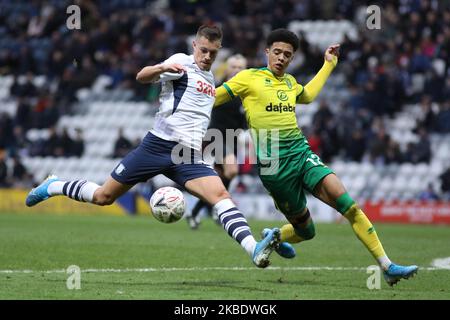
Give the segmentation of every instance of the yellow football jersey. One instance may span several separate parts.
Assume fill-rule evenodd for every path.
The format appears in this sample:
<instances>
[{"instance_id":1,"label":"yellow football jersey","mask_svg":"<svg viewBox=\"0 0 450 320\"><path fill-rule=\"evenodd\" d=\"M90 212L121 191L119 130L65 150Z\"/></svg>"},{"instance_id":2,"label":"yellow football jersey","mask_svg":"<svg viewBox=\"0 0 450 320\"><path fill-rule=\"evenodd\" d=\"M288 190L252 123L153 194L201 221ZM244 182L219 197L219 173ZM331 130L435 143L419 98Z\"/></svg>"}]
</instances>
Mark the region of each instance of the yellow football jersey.
<instances>
[{"instance_id":1,"label":"yellow football jersey","mask_svg":"<svg viewBox=\"0 0 450 320\"><path fill-rule=\"evenodd\" d=\"M296 101L298 96L303 92L303 88L292 75L286 74L282 77L278 78L267 68L259 69L247 69L240 72L230 80L226 81L223 85L230 97L239 96L246 112L248 122L250 127L256 129L270 129L277 128L281 130L291 129L298 129L295 113ZM221 104L220 93L218 97L216 94L216 105Z\"/></svg>"},{"instance_id":2,"label":"yellow football jersey","mask_svg":"<svg viewBox=\"0 0 450 320\"><path fill-rule=\"evenodd\" d=\"M246 113L247 122L252 132L253 139L256 146L258 158L269 158L286 156L292 153L299 142L304 140L302 132L298 126L295 111L297 100L302 94L304 89L302 85L298 84L295 78L291 74L286 74L282 77L277 77L267 68L259 69L247 69L240 72L233 77L216 90L216 98L215 105L219 105L236 96L240 97ZM270 149L270 144L273 144L275 135L277 135L277 155L273 154Z\"/></svg>"}]
</instances>

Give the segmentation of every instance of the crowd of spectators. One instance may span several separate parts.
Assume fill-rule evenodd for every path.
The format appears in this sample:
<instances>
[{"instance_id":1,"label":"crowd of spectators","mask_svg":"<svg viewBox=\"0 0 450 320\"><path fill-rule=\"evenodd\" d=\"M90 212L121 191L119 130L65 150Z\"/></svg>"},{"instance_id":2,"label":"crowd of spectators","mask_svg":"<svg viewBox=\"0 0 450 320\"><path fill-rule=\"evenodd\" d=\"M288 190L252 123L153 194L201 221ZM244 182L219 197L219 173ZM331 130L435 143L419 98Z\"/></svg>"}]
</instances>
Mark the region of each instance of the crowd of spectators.
<instances>
[{"instance_id":1,"label":"crowd of spectators","mask_svg":"<svg viewBox=\"0 0 450 320\"><path fill-rule=\"evenodd\" d=\"M343 155L347 160L359 162L364 161L369 161L375 164L429 163L431 159L431 142L429 136L429 132L426 127L421 125L415 130L419 141L406 144L403 151L398 142L391 138L385 127L383 120L380 116L375 117L366 123L367 118L349 119L341 118L340 121L346 121L341 128L338 123L339 119L332 113L328 104L325 100L321 100L318 111L314 114L312 122L312 128L307 130L308 140L313 151L321 156L322 160L327 163L331 161L334 156Z\"/></svg>"},{"instance_id":2,"label":"crowd of spectators","mask_svg":"<svg viewBox=\"0 0 450 320\"><path fill-rule=\"evenodd\" d=\"M30 156L53 157L81 157L84 150L84 142L81 129L75 129L74 139L70 136L67 129L63 128L60 133L55 127L50 127L48 131L48 137L36 139L33 143L29 143L28 149L28 153Z\"/></svg>"},{"instance_id":3,"label":"crowd of spectators","mask_svg":"<svg viewBox=\"0 0 450 320\"><path fill-rule=\"evenodd\" d=\"M6 188L10 187L21 188L29 188L34 186L35 182L32 175L25 167L18 156L14 156L12 159L12 163L8 165L6 154L6 150L0 148L0 188Z\"/></svg>"},{"instance_id":4,"label":"crowd of spectators","mask_svg":"<svg viewBox=\"0 0 450 320\"><path fill-rule=\"evenodd\" d=\"M429 162L431 157L431 146L429 135L433 133L450 133L450 16L449 4L441 1L384 1L382 8L382 30L361 29L358 42L346 37L341 48L342 55L336 72L343 72L346 80L345 88L351 92L349 98L339 102L333 101L322 101L319 111L315 114L312 127L306 132L324 161L329 162L333 156L340 155L349 160L360 161L364 158L375 163ZM405 106L411 104L421 104L422 114L413 131L419 139L403 147L392 139L382 119L391 117ZM312 65L316 71L321 60L306 52L305 65ZM358 16L355 10L349 10L347 17L357 22ZM333 113L327 103L339 103L337 114ZM303 50L311 46L300 46ZM305 69L301 66L300 71Z\"/></svg>"},{"instance_id":5,"label":"crowd of spectators","mask_svg":"<svg viewBox=\"0 0 450 320\"><path fill-rule=\"evenodd\" d=\"M137 85L135 73L144 66L159 63L175 52L189 52L188 40L202 23L220 23L224 32L223 47L247 56L249 67L265 66L264 39L269 30L287 26L292 20L351 20L359 26L358 40L346 37L341 45L341 59L335 72L345 75L342 89L350 92L348 99L341 101L321 101L311 127L304 128L312 147L327 163L337 156L356 161L368 160L375 163L428 162L431 156L429 134L434 133L450 133L450 6L448 1L422 0L352 1L344 0L329 1L309 0L215 0L164 0L154 1L132 0L96 1L83 0L71 1L0 1L0 75L14 75L14 81L9 93L18 103L14 118L5 113L0 114L0 148L8 150L12 158L25 148L29 155L79 156L83 153L82 132L71 138L66 132L59 134L53 129L49 141L27 141L26 132L33 128L53 128L60 116L72 112L71 107L77 99L76 93L78 89L91 86L99 75L108 75L113 79L108 89L121 88L133 90L135 100L156 99L158 87ZM382 118L392 116L406 105L420 103L423 114L415 130L420 140L402 148L389 136ZM301 40L299 53L303 58L304 63L289 70L301 83L306 83L323 63L323 52L307 41L303 34L299 34ZM382 9L382 30L370 30L365 27L365 8L371 4L378 4ZM70 30L66 25L68 5L77 4L81 10L81 30ZM45 75L45 84L36 88L32 80L37 75ZM124 148L116 147L111 156L122 156ZM329 103L339 103L338 112L329 107Z\"/></svg>"}]
</instances>

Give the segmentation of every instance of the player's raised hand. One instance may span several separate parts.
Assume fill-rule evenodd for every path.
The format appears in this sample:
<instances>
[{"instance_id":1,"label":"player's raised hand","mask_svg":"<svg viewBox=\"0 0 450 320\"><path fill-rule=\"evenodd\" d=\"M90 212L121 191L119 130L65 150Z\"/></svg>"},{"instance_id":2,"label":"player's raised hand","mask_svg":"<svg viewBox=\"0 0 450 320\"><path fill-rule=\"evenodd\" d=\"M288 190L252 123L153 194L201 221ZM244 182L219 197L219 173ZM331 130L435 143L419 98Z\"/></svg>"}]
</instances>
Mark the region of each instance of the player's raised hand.
<instances>
[{"instance_id":1,"label":"player's raised hand","mask_svg":"<svg viewBox=\"0 0 450 320\"><path fill-rule=\"evenodd\" d=\"M171 63L173 64L164 64L163 67L164 68L164 72L181 73L186 72L186 70L184 66L180 64L176 63Z\"/></svg>"},{"instance_id":2,"label":"player's raised hand","mask_svg":"<svg viewBox=\"0 0 450 320\"><path fill-rule=\"evenodd\" d=\"M335 44L328 47L325 52L325 60L329 62L332 62L335 66L337 63L337 61L339 56L339 52L340 44Z\"/></svg>"}]
</instances>

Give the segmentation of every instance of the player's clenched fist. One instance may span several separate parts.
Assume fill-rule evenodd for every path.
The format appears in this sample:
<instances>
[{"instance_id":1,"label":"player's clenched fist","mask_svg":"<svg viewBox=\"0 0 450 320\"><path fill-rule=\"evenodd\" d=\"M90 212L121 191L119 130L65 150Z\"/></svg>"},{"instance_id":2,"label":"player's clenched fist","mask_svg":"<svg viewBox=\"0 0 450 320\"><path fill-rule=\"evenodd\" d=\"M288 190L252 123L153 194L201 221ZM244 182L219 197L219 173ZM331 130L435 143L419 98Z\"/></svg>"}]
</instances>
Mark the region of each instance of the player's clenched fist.
<instances>
[{"instance_id":1,"label":"player's clenched fist","mask_svg":"<svg viewBox=\"0 0 450 320\"><path fill-rule=\"evenodd\" d=\"M340 44L335 44L328 47L325 52L325 60L329 62L332 62L335 67L338 61Z\"/></svg>"}]
</instances>

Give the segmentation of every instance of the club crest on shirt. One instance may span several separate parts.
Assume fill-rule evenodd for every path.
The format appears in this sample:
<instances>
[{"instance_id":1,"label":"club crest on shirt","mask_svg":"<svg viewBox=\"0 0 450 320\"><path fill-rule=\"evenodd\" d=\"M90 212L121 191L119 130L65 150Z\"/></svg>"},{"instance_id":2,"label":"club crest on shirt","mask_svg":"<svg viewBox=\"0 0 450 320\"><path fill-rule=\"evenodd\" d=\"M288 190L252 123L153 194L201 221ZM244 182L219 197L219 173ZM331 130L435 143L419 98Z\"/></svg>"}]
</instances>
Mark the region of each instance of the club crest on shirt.
<instances>
[{"instance_id":1,"label":"club crest on shirt","mask_svg":"<svg viewBox=\"0 0 450 320\"><path fill-rule=\"evenodd\" d=\"M285 101L288 100L288 95L282 90L278 90L277 92L277 96L281 101Z\"/></svg>"}]
</instances>

